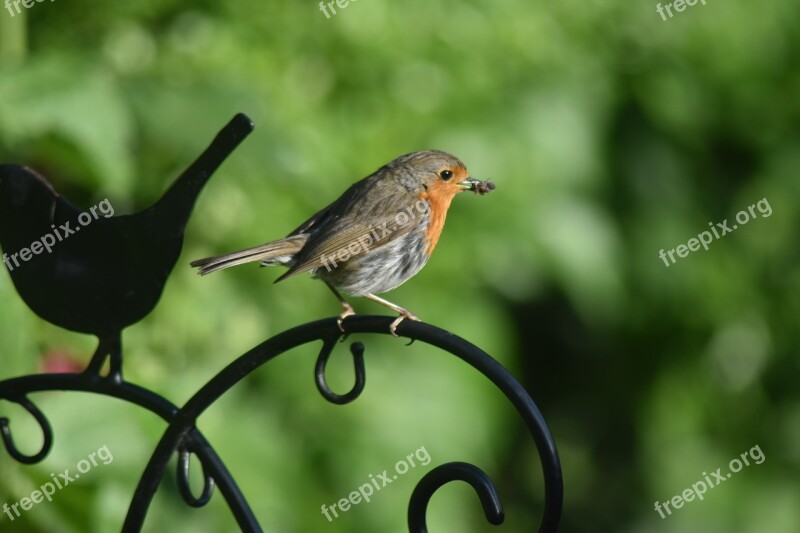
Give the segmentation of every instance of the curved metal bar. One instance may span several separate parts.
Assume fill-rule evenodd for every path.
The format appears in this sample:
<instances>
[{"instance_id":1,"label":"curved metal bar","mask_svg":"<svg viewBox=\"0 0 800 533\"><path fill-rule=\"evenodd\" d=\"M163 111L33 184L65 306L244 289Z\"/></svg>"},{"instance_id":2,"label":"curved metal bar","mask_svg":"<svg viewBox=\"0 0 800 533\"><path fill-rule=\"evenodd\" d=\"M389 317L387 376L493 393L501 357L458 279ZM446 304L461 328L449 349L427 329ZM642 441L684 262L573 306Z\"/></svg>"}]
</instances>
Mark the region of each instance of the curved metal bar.
<instances>
[{"instance_id":1,"label":"curved metal bar","mask_svg":"<svg viewBox=\"0 0 800 533\"><path fill-rule=\"evenodd\" d=\"M190 483L190 461L191 453L188 449L184 448L179 451L177 471L177 480L179 490L185 502L191 507L198 508L205 506L210 500L213 494L215 484L214 480L206 471L205 466L203 469L204 487L201 495L198 499L192 493Z\"/></svg>"},{"instance_id":2,"label":"curved metal bar","mask_svg":"<svg viewBox=\"0 0 800 533\"><path fill-rule=\"evenodd\" d=\"M327 400L332 403L340 405L346 404L351 402L358 398L363 391L365 386L366 378L364 359L364 345L360 342L352 343L350 349L353 357L355 376L355 382L353 388L347 393L340 395L333 392L328 385L325 375L326 367L332 351L337 342L338 337L333 337L324 340L323 346L318 357L315 369L315 381L320 394Z\"/></svg>"},{"instance_id":3,"label":"curved metal bar","mask_svg":"<svg viewBox=\"0 0 800 533\"><path fill-rule=\"evenodd\" d=\"M33 455L26 455L20 452L15 446L9 425L9 418L0 418L0 429L5 447L9 454L17 461L24 464L34 464L39 462L45 458L51 450L53 442L53 438L52 429L47 419L37 407L26 397L22 396L21 398L9 400L19 404L35 418L41 429L43 434L43 443L40 451Z\"/></svg>"},{"instance_id":4,"label":"curved metal bar","mask_svg":"<svg viewBox=\"0 0 800 533\"><path fill-rule=\"evenodd\" d=\"M179 409L166 399L151 391L127 382L118 383L95 374L83 373L75 374L45 374L12 378L0 382L0 399L15 401L29 393L49 391L63 391L86 392L112 397L141 407L159 416L168 423L172 422ZM214 479L242 530L258 531L258 523L250 507L233 478L219 457L199 430L193 429L185 436L186 445L200 459L208 476Z\"/></svg>"},{"instance_id":5,"label":"curved metal bar","mask_svg":"<svg viewBox=\"0 0 800 533\"><path fill-rule=\"evenodd\" d=\"M169 459L182 443L183 436L194 429L198 417L221 396L259 367L286 351L309 342L334 338L341 334L335 317L295 327L270 338L233 361L206 384L182 407L166 430L153 453L139 481L123 527L124 532L137 532L141 530L147 510L161 482ZM557 530L563 505L563 478L555 443L538 408L525 390L504 367L480 349L463 339L433 326L415 321L403 321L396 330L399 335L423 341L462 359L490 379L511 401L527 425L539 452L544 478L544 508L539 531L549 533ZM368 333L389 334L389 327L395 317L355 315L348 318L348 333Z\"/></svg>"},{"instance_id":6,"label":"curved metal bar","mask_svg":"<svg viewBox=\"0 0 800 533\"><path fill-rule=\"evenodd\" d=\"M419 481L411 495L408 512L408 523L410 533L428 533L426 521L426 511L431 498L440 487L452 481L464 481L470 484L476 492L481 502L487 521L495 526L503 523L505 517L502 504L491 479L487 474L477 467L468 463L460 462L451 462L437 467L430 471Z\"/></svg>"}]
</instances>

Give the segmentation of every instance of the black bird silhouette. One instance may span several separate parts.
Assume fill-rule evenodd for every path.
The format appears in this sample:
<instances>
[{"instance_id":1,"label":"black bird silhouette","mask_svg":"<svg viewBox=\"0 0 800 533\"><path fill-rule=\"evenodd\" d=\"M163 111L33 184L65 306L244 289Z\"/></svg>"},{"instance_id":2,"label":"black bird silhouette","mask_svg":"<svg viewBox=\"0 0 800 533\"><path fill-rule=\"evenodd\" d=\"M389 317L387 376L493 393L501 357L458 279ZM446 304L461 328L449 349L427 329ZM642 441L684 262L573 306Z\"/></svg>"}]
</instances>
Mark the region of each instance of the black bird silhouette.
<instances>
[{"instance_id":1,"label":"black bird silhouette","mask_svg":"<svg viewBox=\"0 0 800 533\"><path fill-rule=\"evenodd\" d=\"M160 297L167 279L180 255L186 225L198 195L209 178L225 159L253 129L254 125L245 114L238 114L218 134L211 144L154 205L136 214L113 216L113 207L107 199L88 211L79 209L60 196L44 177L27 167L16 165L0 165L0 245L4 251L3 259L16 289L27 305L44 320L73 331L97 335L100 344L84 373L99 375L106 358L110 360L108 377L117 382L122 382L121 332L124 328L140 320L152 311Z\"/></svg>"}]
</instances>

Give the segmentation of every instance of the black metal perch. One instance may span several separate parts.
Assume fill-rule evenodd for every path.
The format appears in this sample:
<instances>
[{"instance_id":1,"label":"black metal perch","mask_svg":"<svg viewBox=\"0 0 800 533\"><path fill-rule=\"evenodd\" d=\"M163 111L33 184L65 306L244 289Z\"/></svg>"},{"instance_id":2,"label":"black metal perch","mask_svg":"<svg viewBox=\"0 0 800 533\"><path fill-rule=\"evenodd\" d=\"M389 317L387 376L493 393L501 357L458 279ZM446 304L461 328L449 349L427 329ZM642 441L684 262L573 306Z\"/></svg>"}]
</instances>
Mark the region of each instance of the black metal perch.
<instances>
[{"instance_id":1,"label":"black metal perch","mask_svg":"<svg viewBox=\"0 0 800 533\"><path fill-rule=\"evenodd\" d=\"M85 371L80 373L31 375L0 381L0 398L17 403L35 418L43 433L41 449L30 455L20 452L13 438L8 418L0 418L0 435L10 456L22 464L41 462L51 449L55 440L47 418L28 397L33 393L58 390L87 392L113 397L142 407L162 417L168 425L141 477L123 525L123 531L140 531L171 456L177 454L177 483L182 498L191 508L207 505L217 485L242 531L261 531L261 527L231 474L196 426L197 418L215 401L258 368L286 351L310 342L323 341L314 372L315 385L326 400L341 405L356 401L366 386L365 346L357 341L350 346L356 376L351 391L339 395L329 388L325 375L328 359L342 336L335 317L309 323L278 334L239 357L206 384L180 409L158 394L123 380L121 330L146 316L155 306L181 251L184 230L196 198L213 172L253 129L253 123L240 113L219 133L207 150L180 176L160 200L150 208L137 214L96 220L57 245L47 254L37 255L16 269L8 266L13 283L25 303L42 318L66 329L97 335L100 344ZM555 443L536 405L521 385L494 359L462 338L421 322L403 321L396 331L402 336L426 343L463 360L492 381L510 400L526 424L539 451L544 477L544 506L539 532L557 531L563 501L562 474ZM4 164L0 168L0 244L6 252L17 251L58 225L69 224L85 213L66 202L42 176L29 168ZM414 533L427 532L425 516L430 498L440 487L452 481L466 481L475 489L490 524L502 524L504 516L500 499L489 476L473 465L455 462L438 466L421 479L412 494L408 510L409 530ZM346 321L347 334L360 333L387 334L394 317L352 316ZM192 493L189 482L191 453L196 455L202 468L203 488L199 497ZM108 357L110 370L106 377L100 373Z\"/></svg>"},{"instance_id":2,"label":"black metal perch","mask_svg":"<svg viewBox=\"0 0 800 533\"><path fill-rule=\"evenodd\" d=\"M323 345L315 369L315 381L323 397L335 404L349 403L357 398L365 385L364 345L355 342L351 347L356 375L354 389L343 395L337 395L328 388L324 375L325 364L342 334L334 317L296 327L273 337L236 359L199 390L181 409L163 435L140 480L122 531L136 532L141 529L149 505L159 485L170 457L184 445L185 436L194 430L197 418L220 397L258 368L283 353L309 342L322 341ZM539 532L556 531L560 518L563 496L561 469L555 443L538 408L524 389L505 368L487 354L462 338L430 325L413 321L403 321L397 329L398 335L429 344L461 359L490 379L511 401L527 425L539 452L544 475L545 505ZM489 521L494 524L501 523L503 516L499 500L488 477L474 466L457 463L462 466L447 465L437 468L434 480L423 479L414 493L409 510L409 527L412 532L426 531L424 514L430 497L437 488L451 480L462 479L471 483L479 494ZM347 334L360 333L389 334L389 325L395 318L389 317L355 315L348 318L346 326ZM257 523L247 526L246 531L261 531Z\"/></svg>"}]
</instances>

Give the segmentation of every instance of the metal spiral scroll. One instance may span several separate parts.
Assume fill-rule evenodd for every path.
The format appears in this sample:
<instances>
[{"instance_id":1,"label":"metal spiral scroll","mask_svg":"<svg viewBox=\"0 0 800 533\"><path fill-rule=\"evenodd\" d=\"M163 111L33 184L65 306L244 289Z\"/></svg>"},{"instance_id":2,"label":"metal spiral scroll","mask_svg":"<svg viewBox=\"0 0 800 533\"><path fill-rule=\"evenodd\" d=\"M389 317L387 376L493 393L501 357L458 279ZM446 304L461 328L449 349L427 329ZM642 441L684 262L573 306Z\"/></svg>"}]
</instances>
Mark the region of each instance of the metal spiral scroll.
<instances>
[{"instance_id":1,"label":"metal spiral scroll","mask_svg":"<svg viewBox=\"0 0 800 533\"><path fill-rule=\"evenodd\" d=\"M502 505L491 478L481 470L473 465L461 462L454 462L436 467L422 478L413 491L409 505L408 516L409 532L414 533L428 533L426 521L426 513L429 502L434 493L442 486L452 481L460 480L469 483L477 493L482 504L487 521L494 525L501 525L504 520L504 513Z\"/></svg>"},{"instance_id":2,"label":"metal spiral scroll","mask_svg":"<svg viewBox=\"0 0 800 533\"><path fill-rule=\"evenodd\" d=\"M338 341L337 337L330 337L324 341L323 347L319 354L315 368L315 382L320 393L325 399L334 404L343 405L351 402L358 398L365 387L366 379L366 374L364 360L364 345L359 342L351 344L351 354L353 355L355 378L355 382L353 388L348 393L341 395L334 393L329 387L325 375L327 364L333 349Z\"/></svg>"},{"instance_id":3,"label":"metal spiral scroll","mask_svg":"<svg viewBox=\"0 0 800 533\"><path fill-rule=\"evenodd\" d=\"M26 455L19 451L14 443L9 424L8 418L0 418L0 429L5 447L11 457L17 461L24 464L34 464L39 462L45 458L49 453L52 447L53 440L52 429L47 419L27 397L23 397L19 399L9 399L19 404L34 417L42 430L43 438L43 443L40 451L33 455Z\"/></svg>"},{"instance_id":4,"label":"metal spiral scroll","mask_svg":"<svg viewBox=\"0 0 800 533\"><path fill-rule=\"evenodd\" d=\"M310 342L322 340L323 344L315 368L315 384L325 400L341 405L354 401L363 391L366 381L363 343L352 343L351 348L355 371L354 387L345 394L336 394L326 385L325 368L333 349L343 335L334 317L302 325L274 336L236 359L201 388L174 416L152 455L137 487L123 527L123 532L137 532L142 529L149 506L164 475L167 464L174 453L180 453L182 468L188 468L187 437L193 434L198 417L220 397L258 368L283 353ZM544 507L539 532L549 533L557 530L563 503L563 479L556 446L541 414L530 396L505 368L480 349L463 339L433 326L413 321L403 321L397 329L398 335L427 343L461 359L489 378L513 404L526 424L538 449L544 477ZM425 515L429 500L437 489L451 481L464 480L476 490L488 522L501 525L504 517L501 503L491 479L477 467L466 463L449 463L435 468L419 482L411 497L408 513L409 530L413 533L427 532ZM389 326L394 318L356 315L348 318L344 325L348 333L362 333L389 334ZM262 531L251 512L246 521L237 513L237 520L243 531ZM212 462L203 463L213 479L220 483L228 472L214 472ZM202 503L211 490L207 484L203 494L198 500ZM181 490L188 489L188 479L184 478L185 486Z\"/></svg>"},{"instance_id":5,"label":"metal spiral scroll","mask_svg":"<svg viewBox=\"0 0 800 533\"><path fill-rule=\"evenodd\" d=\"M26 455L19 450L12 436L9 418L0 418L0 430L5 447L11 457L23 464L34 464L44 459L52 448L54 439L50 423L38 407L26 397L30 393L49 391L69 391L88 392L116 398L143 407L170 423L179 411L177 407L161 396L141 387L129 383L106 378L87 372L73 374L47 374L27 376L0 381L0 398L20 405L34 417L43 432L43 443L40 451L32 455ZM219 486L220 490L240 525L244 527L257 521L233 478L208 442L198 430L192 429L187 435L179 454L177 479L180 493L187 505L194 507L204 506L210 501L215 485ZM189 458L192 453L197 456L203 470L204 488L200 497L195 497L189 487Z\"/></svg>"}]
</instances>

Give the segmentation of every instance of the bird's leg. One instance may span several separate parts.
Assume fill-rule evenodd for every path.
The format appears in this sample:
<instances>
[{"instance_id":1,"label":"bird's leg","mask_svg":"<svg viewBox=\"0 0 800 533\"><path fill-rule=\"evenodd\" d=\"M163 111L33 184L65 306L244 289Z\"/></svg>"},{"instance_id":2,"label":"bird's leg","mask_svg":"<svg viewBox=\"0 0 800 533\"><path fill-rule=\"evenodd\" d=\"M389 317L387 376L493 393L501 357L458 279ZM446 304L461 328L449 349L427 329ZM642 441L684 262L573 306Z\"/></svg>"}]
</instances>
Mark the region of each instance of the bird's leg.
<instances>
[{"instance_id":1,"label":"bird's leg","mask_svg":"<svg viewBox=\"0 0 800 533\"><path fill-rule=\"evenodd\" d=\"M356 314L353 308L336 289L336 288L327 281L325 281L326 284L334 294L340 303L344 307L344 311L339 315L337 320L337 324L341 332L345 333L343 326L343 320L347 317Z\"/></svg>"},{"instance_id":2,"label":"bird's leg","mask_svg":"<svg viewBox=\"0 0 800 533\"><path fill-rule=\"evenodd\" d=\"M117 334L111 341L109 349L109 367L108 378L113 380L116 383L122 383L123 379L122 374L122 358L121 335Z\"/></svg>"},{"instance_id":3,"label":"bird's leg","mask_svg":"<svg viewBox=\"0 0 800 533\"><path fill-rule=\"evenodd\" d=\"M121 341L120 334L118 333L110 337L100 337L98 347L84 373L87 375L95 375L99 376L107 356L109 359L109 370L107 378L112 380L117 383L122 383L122 364Z\"/></svg>"},{"instance_id":4,"label":"bird's leg","mask_svg":"<svg viewBox=\"0 0 800 533\"><path fill-rule=\"evenodd\" d=\"M396 330L397 326L406 318L416 321L421 320L409 311L399 306L379 297L369 293L362 295L366 298L370 299L391 309L400 315L391 324L389 329L392 335L397 337Z\"/></svg>"}]
</instances>

